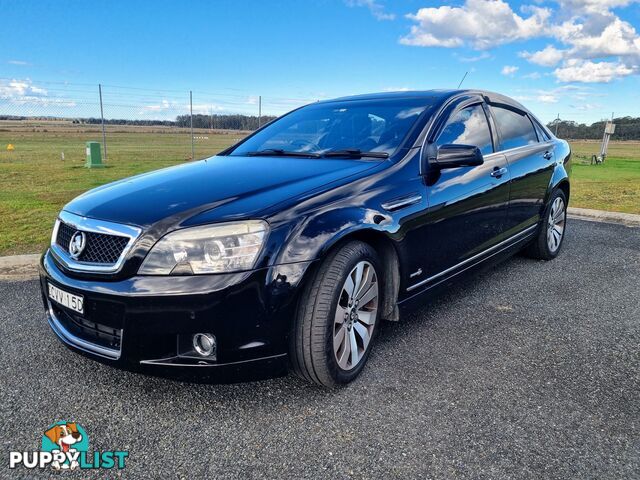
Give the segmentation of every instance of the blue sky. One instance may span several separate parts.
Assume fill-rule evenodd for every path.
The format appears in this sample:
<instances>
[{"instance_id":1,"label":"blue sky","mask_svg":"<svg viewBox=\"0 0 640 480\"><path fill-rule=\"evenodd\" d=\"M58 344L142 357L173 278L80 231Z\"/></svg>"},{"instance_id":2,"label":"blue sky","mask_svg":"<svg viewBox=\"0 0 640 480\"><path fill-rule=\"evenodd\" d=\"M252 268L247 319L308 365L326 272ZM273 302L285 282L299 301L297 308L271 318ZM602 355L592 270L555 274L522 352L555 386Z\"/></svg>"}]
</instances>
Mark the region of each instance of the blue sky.
<instances>
[{"instance_id":1,"label":"blue sky","mask_svg":"<svg viewBox=\"0 0 640 480\"><path fill-rule=\"evenodd\" d=\"M469 72L463 87L490 89L516 97L547 122L560 113L561 117L587 123L612 114L640 116L640 4L635 0L540 0L518 1L487 0L445 1L421 0L211 1L207 2L149 1L0 1L0 113L67 111L71 115L82 115L82 104L94 102L96 83L104 83L115 113L117 105L144 103L144 109L131 106L128 115L173 116L175 105L184 108L184 91L193 90L195 110L256 112L256 95L263 95L265 113L281 113L303 101L384 90L446 88L456 87L465 72Z\"/></svg>"}]
</instances>

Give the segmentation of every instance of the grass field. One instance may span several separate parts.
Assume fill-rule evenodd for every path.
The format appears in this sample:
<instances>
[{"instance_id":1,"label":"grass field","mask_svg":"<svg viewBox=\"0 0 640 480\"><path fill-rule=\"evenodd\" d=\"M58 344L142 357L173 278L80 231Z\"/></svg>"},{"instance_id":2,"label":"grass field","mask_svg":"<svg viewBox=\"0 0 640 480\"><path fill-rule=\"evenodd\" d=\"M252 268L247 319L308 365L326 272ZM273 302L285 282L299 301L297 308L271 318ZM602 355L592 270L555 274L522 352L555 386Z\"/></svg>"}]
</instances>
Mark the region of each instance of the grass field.
<instances>
[{"instance_id":1,"label":"grass field","mask_svg":"<svg viewBox=\"0 0 640 480\"><path fill-rule=\"evenodd\" d=\"M570 205L576 207L640 214L640 142L611 142L609 146L608 157L604 163L599 165L591 165L591 156L599 151L600 142L571 142L573 157L572 183Z\"/></svg>"},{"instance_id":2,"label":"grass field","mask_svg":"<svg viewBox=\"0 0 640 480\"><path fill-rule=\"evenodd\" d=\"M191 149L188 131L171 128L108 126L108 168L90 170L83 167L85 159L85 142L91 140L101 141L100 128L74 125L68 122L56 122L34 125L0 122L0 255L39 252L48 242L52 225L56 215L64 204L82 192L105 183L135 174L190 160ZM598 151L599 143L573 142L574 162L571 205L582 207L640 214L640 143L611 143L608 160L602 165L589 165L590 155ZM242 138L243 132L203 132L196 132L195 159L210 156ZM9 142L15 146L14 152L5 150Z\"/></svg>"}]
</instances>

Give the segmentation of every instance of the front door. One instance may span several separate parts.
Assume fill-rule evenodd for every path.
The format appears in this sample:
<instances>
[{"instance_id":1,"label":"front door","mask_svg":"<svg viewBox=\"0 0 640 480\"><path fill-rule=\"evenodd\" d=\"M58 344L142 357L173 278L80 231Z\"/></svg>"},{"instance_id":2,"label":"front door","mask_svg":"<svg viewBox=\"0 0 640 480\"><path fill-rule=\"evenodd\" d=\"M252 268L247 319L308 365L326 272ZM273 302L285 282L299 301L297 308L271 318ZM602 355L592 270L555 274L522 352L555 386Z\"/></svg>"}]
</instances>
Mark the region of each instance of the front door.
<instances>
[{"instance_id":1,"label":"front door","mask_svg":"<svg viewBox=\"0 0 640 480\"><path fill-rule=\"evenodd\" d=\"M478 103L457 110L451 115L435 142L437 146L448 144L476 145L484 155L484 164L476 166L443 169L429 175L426 188L430 206L426 218L428 242L425 246L426 275L421 276L435 280L447 270L454 270L456 266L499 243L504 230L509 193L509 171L505 156L494 152L494 144L487 116L482 104Z\"/></svg>"}]
</instances>

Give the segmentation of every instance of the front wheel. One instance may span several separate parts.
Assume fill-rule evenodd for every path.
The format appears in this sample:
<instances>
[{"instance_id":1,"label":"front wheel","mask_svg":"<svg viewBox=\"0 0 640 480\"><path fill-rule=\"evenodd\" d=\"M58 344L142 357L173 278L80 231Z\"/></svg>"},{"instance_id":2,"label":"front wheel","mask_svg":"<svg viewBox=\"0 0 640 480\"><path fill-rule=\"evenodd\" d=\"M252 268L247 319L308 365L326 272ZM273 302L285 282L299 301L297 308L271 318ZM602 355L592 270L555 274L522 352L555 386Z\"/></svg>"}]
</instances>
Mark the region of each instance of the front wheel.
<instances>
[{"instance_id":1,"label":"front wheel","mask_svg":"<svg viewBox=\"0 0 640 480\"><path fill-rule=\"evenodd\" d=\"M545 211L540 230L534 241L527 247L525 251L530 257L545 260L551 260L557 256L562 245L566 229L567 203L566 197L563 191L558 188L552 195Z\"/></svg>"},{"instance_id":2,"label":"front wheel","mask_svg":"<svg viewBox=\"0 0 640 480\"><path fill-rule=\"evenodd\" d=\"M364 242L354 241L333 252L322 263L312 282L307 287L301 299L290 350L293 367L298 375L312 382L329 387L350 382L358 376L367 361L378 322L382 290L379 259L374 249Z\"/></svg>"}]
</instances>

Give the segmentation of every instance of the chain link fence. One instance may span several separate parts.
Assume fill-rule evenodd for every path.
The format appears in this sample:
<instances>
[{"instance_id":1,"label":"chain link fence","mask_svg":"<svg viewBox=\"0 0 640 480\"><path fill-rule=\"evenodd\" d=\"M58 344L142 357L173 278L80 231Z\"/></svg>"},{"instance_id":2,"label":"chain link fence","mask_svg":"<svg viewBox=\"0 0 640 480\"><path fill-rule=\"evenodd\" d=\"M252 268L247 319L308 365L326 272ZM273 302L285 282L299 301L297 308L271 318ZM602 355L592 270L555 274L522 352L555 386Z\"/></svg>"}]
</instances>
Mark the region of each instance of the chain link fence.
<instances>
[{"instance_id":1,"label":"chain link fence","mask_svg":"<svg viewBox=\"0 0 640 480\"><path fill-rule=\"evenodd\" d=\"M126 86L37 81L0 78L0 161L3 157L15 161L65 162L75 165L85 164L85 142L94 141L101 143L103 160L109 165L126 163L138 171L189 160L209 157L241 139L259 126L292 109L318 100L310 98L282 98L248 94L232 88L215 92L143 88ZM577 111L558 113L558 119L548 125L562 139L601 139L604 124L595 123L588 128L576 128L587 115L593 118L594 112ZM625 139L628 134L637 135L638 124L617 124L615 139ZM610 112L598 112L602 119L609 117ZM7 148L12 152L9 158L6 154Z\"/></svg>"},{"instance_id":2,"label":"chain link fence","mask_svg":"<svg viewBox=\"0 0 640 480\"><path fill-rule=\"evenodd\" d=\"M209 157L241 139L259 126L288 111L316 100L300 98L277 98L243 94L235 91L209 92L151 89L106 85L73 84L60 82L35 82L0 78L0 149L15 152L12 157L16 160L37 157L39 161L62 161L78 164L85 163L85 142L94 141L101 143L103 159L107 165L122 162L136 163L151 162L161 165Z\"/></svg>"}]
</instances>

